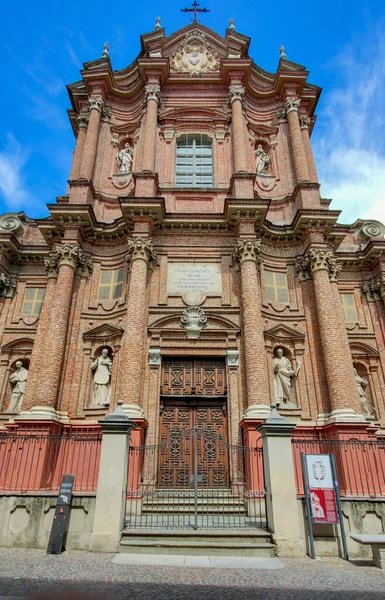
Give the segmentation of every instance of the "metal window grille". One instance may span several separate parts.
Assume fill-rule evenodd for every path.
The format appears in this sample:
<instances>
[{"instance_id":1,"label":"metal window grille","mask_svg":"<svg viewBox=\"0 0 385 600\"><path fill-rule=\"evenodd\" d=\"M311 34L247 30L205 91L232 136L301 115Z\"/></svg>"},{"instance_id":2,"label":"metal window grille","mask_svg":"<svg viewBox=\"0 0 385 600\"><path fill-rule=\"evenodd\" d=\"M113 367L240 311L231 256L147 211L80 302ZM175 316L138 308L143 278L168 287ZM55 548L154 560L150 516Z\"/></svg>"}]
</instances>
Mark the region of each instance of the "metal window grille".
<instances>
[{"instance_id":1,"label":"metal window grille","mask_svg":"<svg viewBox=\"0 0 385 600\"><path fill-rule=\"evenodd\" d=\"M213 158L212 141L207 135L199 134L184 134L177 140L176 161L176 187L193 187L204 188L213 186Z\"/></svg>"}]
</instances>

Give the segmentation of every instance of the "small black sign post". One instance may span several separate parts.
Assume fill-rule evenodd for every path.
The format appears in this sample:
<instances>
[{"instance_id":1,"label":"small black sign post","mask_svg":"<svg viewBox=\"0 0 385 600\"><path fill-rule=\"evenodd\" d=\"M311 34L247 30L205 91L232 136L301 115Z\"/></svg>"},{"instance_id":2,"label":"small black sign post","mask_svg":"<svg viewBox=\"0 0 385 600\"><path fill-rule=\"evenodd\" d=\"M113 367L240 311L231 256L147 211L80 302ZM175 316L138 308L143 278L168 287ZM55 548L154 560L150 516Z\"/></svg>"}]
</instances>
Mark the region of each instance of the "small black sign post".
<instances>
[{"instance_id":1,"label":"small black sign post","mask_svg":"<svg viewBox=\"0 0 385 600\"><path fill-rule=\"evenodd\" d=\"M47 551L47 553L54 554L60 554L65 548L65 542L68 526L72 493L74 483L75 475L69 474L63 475L59 492L52 526Z\"/></svg>"}]
</instances>

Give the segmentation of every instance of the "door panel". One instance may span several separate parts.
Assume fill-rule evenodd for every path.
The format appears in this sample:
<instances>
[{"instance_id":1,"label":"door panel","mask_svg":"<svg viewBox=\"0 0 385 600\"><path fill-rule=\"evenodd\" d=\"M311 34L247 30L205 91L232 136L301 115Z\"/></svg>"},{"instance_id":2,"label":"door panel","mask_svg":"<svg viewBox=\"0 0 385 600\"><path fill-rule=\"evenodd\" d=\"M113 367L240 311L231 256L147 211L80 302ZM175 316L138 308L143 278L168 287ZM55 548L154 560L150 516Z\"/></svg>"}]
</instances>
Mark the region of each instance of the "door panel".
<instances>
[{"instance_id":1,"label":"door panel","mask_svg":"<svg viewBox=\"0 0 385 600\"><path fill-rule=\"evenodd\" d=\"M165 359L162 366L161 395L182 396L198 395L203 396L226 396L226 377L225 364L224 360L218 359L204 359L184 360Z\"/></svg>"}]
</instances>

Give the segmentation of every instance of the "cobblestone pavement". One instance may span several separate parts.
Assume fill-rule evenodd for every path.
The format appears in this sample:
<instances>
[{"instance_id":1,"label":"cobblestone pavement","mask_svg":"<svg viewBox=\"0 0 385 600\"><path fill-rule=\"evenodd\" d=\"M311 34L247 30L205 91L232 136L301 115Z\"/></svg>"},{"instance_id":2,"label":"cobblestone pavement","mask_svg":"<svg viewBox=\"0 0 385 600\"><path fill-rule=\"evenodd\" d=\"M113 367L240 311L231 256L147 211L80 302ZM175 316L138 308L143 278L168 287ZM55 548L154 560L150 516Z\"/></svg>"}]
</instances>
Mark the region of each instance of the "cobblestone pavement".
<instances>
[{"instance_id":1,"label":"cobblestone pavement","mask_svg":"<svg viewBox=\"0 0 385 600\"><path fill-rule=\"evenodd\" d=\"M93 594L105 599L175 600L222 599L249 600L270 599L314 599L369 600L385 599L385 572L374 567L353 565L340 559L279 559L279 568L271 569L193 567L144 566L123 565L111 563L114 555L72 551L56 556L37 550L0 548L0 596L25 597L43 592L53 592L47 597L56 598L57 590ZM65 600L67 593L59 597Z\"/></svg>"}]
</instances>

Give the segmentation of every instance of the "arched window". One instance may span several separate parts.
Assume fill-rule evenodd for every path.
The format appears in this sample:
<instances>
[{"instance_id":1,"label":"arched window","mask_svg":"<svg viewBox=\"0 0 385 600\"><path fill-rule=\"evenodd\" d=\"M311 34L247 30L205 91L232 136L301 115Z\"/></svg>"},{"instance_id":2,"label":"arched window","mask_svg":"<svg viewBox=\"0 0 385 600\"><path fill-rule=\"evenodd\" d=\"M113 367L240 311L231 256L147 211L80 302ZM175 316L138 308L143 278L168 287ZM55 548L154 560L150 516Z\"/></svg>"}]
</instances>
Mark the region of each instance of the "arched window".
<instances>
[{"instance_id":1,"label":"arched window","mask_svg":"<svg viewBox=\"0 0 385 600\"><path fill-rule=\"evenodd\" d=\"M212 141L207 135L199 134L184 134L177 140L176 161L176 187L198 187L200 188L213 186L213 162Z\"/></svg>"}]
</instances>

